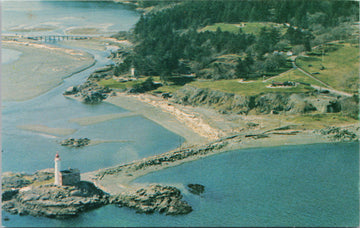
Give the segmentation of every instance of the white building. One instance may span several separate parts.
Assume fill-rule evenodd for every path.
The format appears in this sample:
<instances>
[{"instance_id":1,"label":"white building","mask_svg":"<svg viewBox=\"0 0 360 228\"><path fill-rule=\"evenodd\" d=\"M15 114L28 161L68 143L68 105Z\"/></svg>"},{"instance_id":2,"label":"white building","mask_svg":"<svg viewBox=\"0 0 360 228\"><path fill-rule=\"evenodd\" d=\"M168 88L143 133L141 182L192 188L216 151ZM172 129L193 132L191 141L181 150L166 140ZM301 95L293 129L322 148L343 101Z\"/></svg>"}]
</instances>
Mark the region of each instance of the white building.
<instances>
[{"instance_id":1,"label":"white building","mask_svg":"<svg viewBox=\"0 0 360 228\"><path fill-rule=\"evenodd\" d=\"M54 184L57 185L61 185L60 182L60 174L61 164L61 160L58 153L57 153L54 160L55 162L55 179Z\"/></svg>"}]
</instances>

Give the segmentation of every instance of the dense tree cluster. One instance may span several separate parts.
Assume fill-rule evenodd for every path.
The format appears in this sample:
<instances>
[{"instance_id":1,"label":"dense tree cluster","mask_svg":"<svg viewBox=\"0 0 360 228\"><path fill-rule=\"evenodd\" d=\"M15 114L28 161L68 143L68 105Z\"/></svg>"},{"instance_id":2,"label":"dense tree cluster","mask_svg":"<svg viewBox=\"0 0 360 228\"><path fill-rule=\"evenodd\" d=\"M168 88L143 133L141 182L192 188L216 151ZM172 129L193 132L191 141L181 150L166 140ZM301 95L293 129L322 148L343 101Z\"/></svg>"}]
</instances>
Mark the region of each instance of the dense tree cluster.
<instances>
[{"instance_id":1,"label":"dense tree cluster","mask_svg":"<svg viewBox=\"0 0 360 228\"><path fill-rule=\"evenodd\" d=\"M286 51L290 44L295 51L310 50L316 35L318 37L326 31L336 28L340 30L342 23L358 19L359 13L359 4L353 1L293 0L241 1L192 1L172 1L167 3L177 3L169 7L142 15L135 27L133 33L137 44L132 54L127 57L123 64L117 66L117 73L125 72L131 67L135 67L140 75L160 75L164 81L173 75L195 73L199 73L201 69L219 66L213 63L219 55L234 54L239 55L235 68L235 74L225 77L240 77L247 78L261 75L265 72L275 71L287 64L285 58L278 54L272 54L276 50ZM226 32L219 29L215 32L205 31L200 33L199 29L207 25L221 22L232 23L246 22L248 21L275 22L288 25L287 32L282 35L278 27L262 28L257 36L245 33L239 28L238 32ZM138 1L139 5L150 6L158 4L154 1ZM223 77L214 75L216 79ZM213 70L214 74L220 70Z\"/></svg>"}]
</instances>

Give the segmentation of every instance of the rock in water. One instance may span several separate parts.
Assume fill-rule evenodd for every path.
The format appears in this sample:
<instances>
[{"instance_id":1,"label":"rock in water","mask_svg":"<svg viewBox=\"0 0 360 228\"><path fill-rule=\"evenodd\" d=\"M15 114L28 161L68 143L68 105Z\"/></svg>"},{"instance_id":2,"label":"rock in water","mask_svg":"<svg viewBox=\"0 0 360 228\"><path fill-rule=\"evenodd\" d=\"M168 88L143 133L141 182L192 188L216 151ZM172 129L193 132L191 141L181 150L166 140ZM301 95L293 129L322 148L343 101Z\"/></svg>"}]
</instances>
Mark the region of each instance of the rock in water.
<instances>
[{"instance_id":1,"label":"rock in water","mask_svg":"<svg viewBox=\"0 0 360 228\"><path fill-rule=\"evenodd\" d=\"M66 139L60 142L60 143L62 146L79 147L85 146L89 144L90 143L90 139L86 138L78 138L80 139L68 138L70 139Z\"/></svg>"},{"instance_id":2,"label":"rock in water","mask_svg":"<svg viewBox=\"0 0 360 228\"><path fill-rule=\"evenodd\" d=\"M155 212L164 213L167 215L173 215L186 214L191 212L192 210L191 206L184 201L181 200L182 196L180 190L174 187L169 186L156 185L152 185L129 192L120 194L111 198L110 203L118 204L120 206L124 206L136 209L137 213L153 213Z\"/></svg>"},{"instance_id":3,"label":"rock in water","mask_svg":"<svg viewBox=\"0 0 360 228\"><path fill-rule=\"evenodd\" d=\"M205 190L205 187L203 185L199 184L190 184L186 185L188 186L190 192L194 194L198 195L202 194Z\"/></svg>"}]
</instances>

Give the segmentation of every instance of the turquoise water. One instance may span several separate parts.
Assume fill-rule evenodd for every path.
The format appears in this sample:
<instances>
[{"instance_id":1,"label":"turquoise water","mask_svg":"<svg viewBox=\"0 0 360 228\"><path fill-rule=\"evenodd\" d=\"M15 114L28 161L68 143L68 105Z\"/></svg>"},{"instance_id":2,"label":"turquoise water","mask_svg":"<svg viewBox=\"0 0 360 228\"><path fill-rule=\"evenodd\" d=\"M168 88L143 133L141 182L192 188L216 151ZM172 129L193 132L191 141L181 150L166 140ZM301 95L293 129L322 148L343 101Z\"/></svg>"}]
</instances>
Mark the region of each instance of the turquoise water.
<instances>
[{"instance_id":1,"label":"turquoise water","mask_svg":"<svg viewBox=\"0 0 360 228\"><path fill-rule=\"evenodd\" d=\"M82 83L94 69L112 63L106 57L109 53L90 50L86 50L95 56L96 62L95 66L66 79L63 84L42 95L30 100L22 102L3 102L2 115L2 171L25 172L32 172L54 166L53 162L54 154L58 151L62 159L63 167L79 168L83 172L90 171L127 162L167 151L177 147L183 138L142 117L136 116L118 119L87 126L82 126L69 121L74 118L87 117L99 115L127 112L126 110L105 102L95 105L87 105L71 99L65 98L62 94L68 87ZM17 126L29 124L42 125L55 128L68 128L75 129L76 133L66 136L59 136L55 138L48 135L19 129ZM60 145L59 141L69 137L87 137L93 140L120 140L121 142L106 143L80 148L68 148Z\"/></svg>"},{"instance_id":2,"label":"turquoise water","mask_svg":"<svg viewBox=\"0 0 360 228\"><path fill-rule=\"evenodd\" d=\"M15 61L21 56L22 52L10 49L1 48L1 64L7 64L11 63Z\"/></svg>"},{"instance_id":3,"label":"turquoise water","mask_svg":"<svg viewBox=\"0 0 360 228\"><path fill-rule=\"evenodd\" d=\"M359 143L354 143L322 144L250 149L233 151L213 156L144 176L135 181L139 183L160 183L173 185L178 187L184 195L184 199L192 205L194 211L187 215L175 216L136 214L133 210L126 208L121 208L111 205L82 214L75 218L64 220L59 220L26 216L15 216L4 214L11 219L2 223L6 226L109 226L245 226L249 227L262 226L342 227L347 226L354 227L358 226L359 198ZM189 193L185 186L190 183L199 183L205 185L205 193L200 196Z\"/></svg>"}]
</instances>

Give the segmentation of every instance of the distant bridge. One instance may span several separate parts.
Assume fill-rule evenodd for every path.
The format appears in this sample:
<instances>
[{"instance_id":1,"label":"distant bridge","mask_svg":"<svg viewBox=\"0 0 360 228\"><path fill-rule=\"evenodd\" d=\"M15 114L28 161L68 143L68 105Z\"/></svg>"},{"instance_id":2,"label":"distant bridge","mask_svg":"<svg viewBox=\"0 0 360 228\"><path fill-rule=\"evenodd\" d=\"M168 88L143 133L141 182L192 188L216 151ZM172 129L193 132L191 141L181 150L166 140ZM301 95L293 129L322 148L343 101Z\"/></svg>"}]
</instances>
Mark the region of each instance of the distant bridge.
<instances>
[{"instance_id":1,"label":"distant bridge","mask_svg":"<svg viewBox=\"0 0 360 228\"><path fill-rule=\"evenodd\" d=\"M53 41L70 40L82 40L91 38L91 36L87 36L71 35L43 35L39 36L26 36L25 38L34 40L47 41Z\"/></svg>"}]
</instances>

